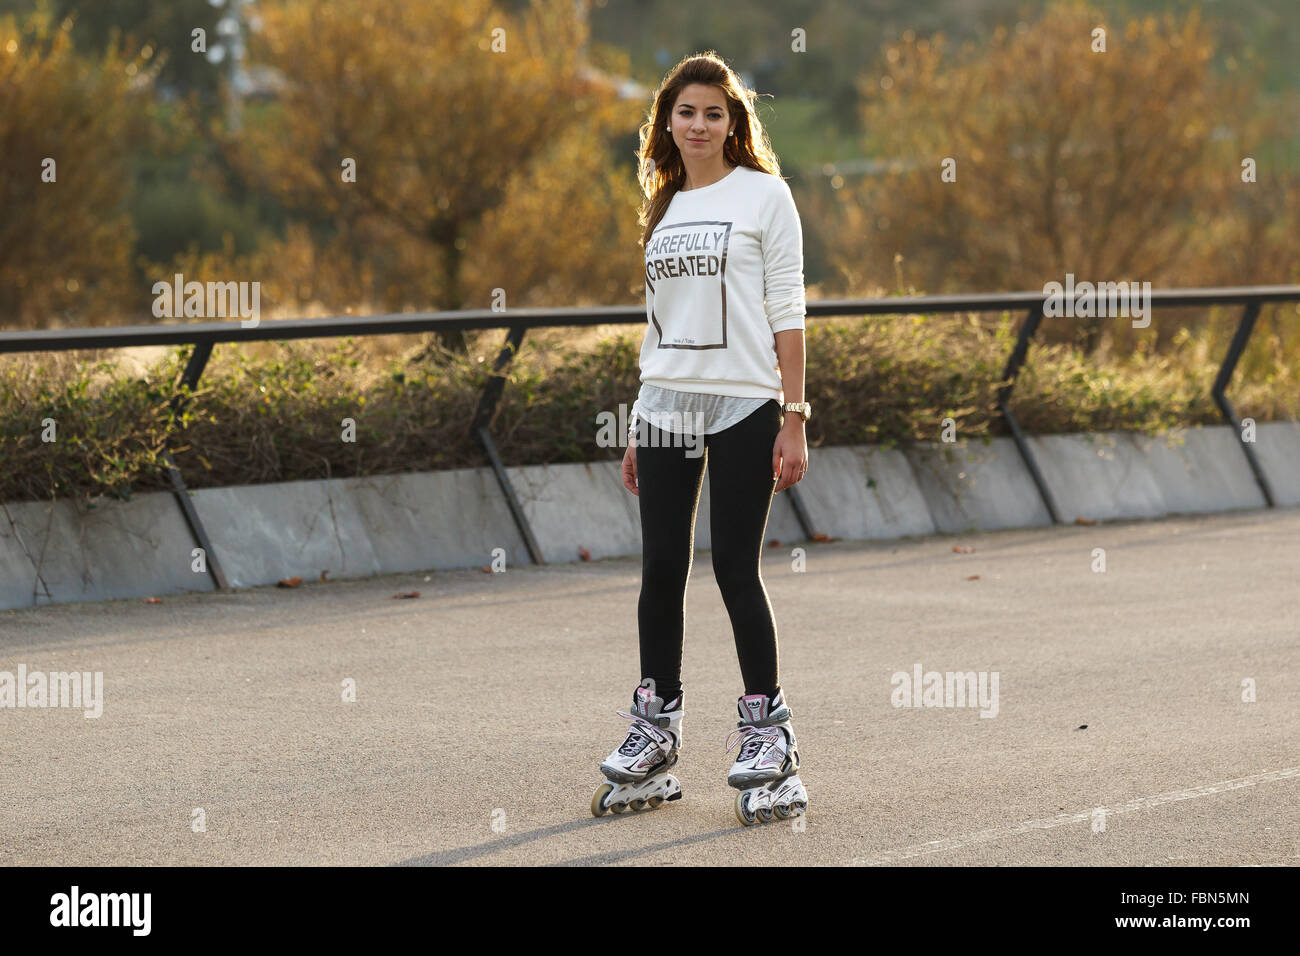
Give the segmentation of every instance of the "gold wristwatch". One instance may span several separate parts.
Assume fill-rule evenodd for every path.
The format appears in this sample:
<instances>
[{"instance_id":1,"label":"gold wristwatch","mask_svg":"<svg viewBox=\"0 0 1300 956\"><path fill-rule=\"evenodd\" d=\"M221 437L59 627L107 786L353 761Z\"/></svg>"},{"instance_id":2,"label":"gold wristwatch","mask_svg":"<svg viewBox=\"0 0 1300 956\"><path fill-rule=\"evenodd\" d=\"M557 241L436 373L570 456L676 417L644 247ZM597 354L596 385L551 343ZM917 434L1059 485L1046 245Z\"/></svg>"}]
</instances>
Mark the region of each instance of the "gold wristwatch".
<instances>
[{"instance_id":1,"label":"gold wristwatch","mask_svg":"<svg viewBox=\"0 0 1300 956\"><path fill-rule=\"evenodd\" d=\"M802 419L805 423L811 418L811 405L807 402L787 402L782 405L783 412L796 412L800 414Z\"/></svg>"}]
</instances>

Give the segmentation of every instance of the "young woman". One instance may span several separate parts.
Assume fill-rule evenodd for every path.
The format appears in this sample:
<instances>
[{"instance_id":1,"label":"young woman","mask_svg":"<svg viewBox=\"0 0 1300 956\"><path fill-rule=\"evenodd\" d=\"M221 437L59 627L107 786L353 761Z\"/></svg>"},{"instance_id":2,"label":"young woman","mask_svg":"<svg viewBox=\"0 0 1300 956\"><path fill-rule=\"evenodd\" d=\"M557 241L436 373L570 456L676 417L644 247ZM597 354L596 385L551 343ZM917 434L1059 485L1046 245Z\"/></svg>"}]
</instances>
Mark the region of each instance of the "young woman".
<instances>
[{"instance_id":1,"label":"young woman","mask_svg":"<svg viewBox=\"0 0 1300 956\"><path fill-rule=\"evenodd\" d=\"M623 465L623 483L639 500L643 539L643 580L638 609L641 683L634 692L627 739L600 766L606 777L593 796L593 814L652 806L681 797L679 782L670 774L681 746L684 597L692 562L695 517L706 462L710 480L712 564L731 621L745 692L738 700L739 721L726 749L741 745L727 782L737 789L736 813L743 825L796 815L807 809L796 740L778 677L777 632L760 570L764 534L774 494L802 480L808 459L804 426L812 409L803 399L805 306L801 224L792 196L752 105L754 97L719 56L710 53L686 58L671 71L658 92L641 136L644 241L648 325L640 356L641 382Z\"/></svg>"}]
</instances>

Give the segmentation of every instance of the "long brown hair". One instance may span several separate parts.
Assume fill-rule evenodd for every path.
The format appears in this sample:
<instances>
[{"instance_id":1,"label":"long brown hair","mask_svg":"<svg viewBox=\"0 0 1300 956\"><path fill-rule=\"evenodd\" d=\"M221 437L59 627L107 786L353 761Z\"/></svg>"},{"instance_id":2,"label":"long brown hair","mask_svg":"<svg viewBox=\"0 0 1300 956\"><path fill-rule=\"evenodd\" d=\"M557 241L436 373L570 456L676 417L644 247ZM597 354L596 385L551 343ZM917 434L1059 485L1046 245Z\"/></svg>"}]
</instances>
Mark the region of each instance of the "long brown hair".
<instances>
[{"instance_id":1,"label":"long brown hair","mask_svg":"<svg viewBox=\"0 0 1300 956\"><path fill-rule=\"evenodd\" d=\"M667 128L673 106L684 87L695 83L720 87L725 98L730 119L735 121L734 135L725 138L723 157L730 164L743 166L780 176L780 166L767 135L753 108L758 94L746 88L737 75L715 51L684 57L666 76L656 94L648 119L640 127L639 169L638 178L645 198L639 208L639 223L643 228L643 246L662 218L674 194L684 185L686 174L680 152Z\"/></svg>"}]
</instances>

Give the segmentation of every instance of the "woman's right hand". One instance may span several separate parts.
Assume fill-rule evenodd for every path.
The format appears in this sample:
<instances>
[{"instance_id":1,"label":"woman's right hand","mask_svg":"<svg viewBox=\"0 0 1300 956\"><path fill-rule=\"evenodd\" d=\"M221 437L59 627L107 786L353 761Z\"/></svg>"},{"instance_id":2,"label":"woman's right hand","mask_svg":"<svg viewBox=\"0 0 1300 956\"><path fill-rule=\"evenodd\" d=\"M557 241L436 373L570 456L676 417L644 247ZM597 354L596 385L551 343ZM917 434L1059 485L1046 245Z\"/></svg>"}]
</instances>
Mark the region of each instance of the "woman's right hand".
<instances>
[{"instance_id":1,"label":"woman's right hand","mask_svg":"<svg viewBox=\"0 0 1300 956\"><path fill-rule=\"evenodd\" d=\"M622 464L622 477L625 487L633 494L639 496L636 461L636 448L630 440Z\"/></svg>"}]
</instances>

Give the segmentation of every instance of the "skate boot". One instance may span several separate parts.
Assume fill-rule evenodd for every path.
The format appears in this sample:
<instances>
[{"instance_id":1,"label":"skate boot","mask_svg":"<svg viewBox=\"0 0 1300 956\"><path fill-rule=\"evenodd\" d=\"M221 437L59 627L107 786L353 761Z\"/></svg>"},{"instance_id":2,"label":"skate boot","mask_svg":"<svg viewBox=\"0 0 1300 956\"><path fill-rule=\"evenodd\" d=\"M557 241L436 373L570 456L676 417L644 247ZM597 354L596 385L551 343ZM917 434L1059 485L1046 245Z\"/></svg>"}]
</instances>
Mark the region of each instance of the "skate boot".
<instances>
[{"instance_id":1,"label":"skate boot","mask_svg":"<svg viewBox=\"0 0 1300 956\"><path fill-rule=\"evenodd\" d=\"M735 804L737 819L746 826L775 819L783 820L805 813L807 806L807 794L797 772L800 765L797 743L791 722L791 711L785 704L783 691L770 698L763 694L744 695L738 701L739 719L737 729L728 736L727 753L739 742L740 750L728 776L728 785L739 789Z\"/></svg>"},{"instance_id":2,"label":"skate boot","mask_svg":"<svg viewBox=\"0 0 1300 956\"><path fill-rule=\"evenodd\" d=\"M607 779L593 793L591 809L594 816L601 816L608 810L620 814L628 809L657 808L666 800L681 799L680 783L668 770L677 762L681 744L682 696L667 704L655 694L655 680L646 677L634 692L631 713L615 712L632 721L625 740L599 767Z\"/></svg>"}]
</instances>

